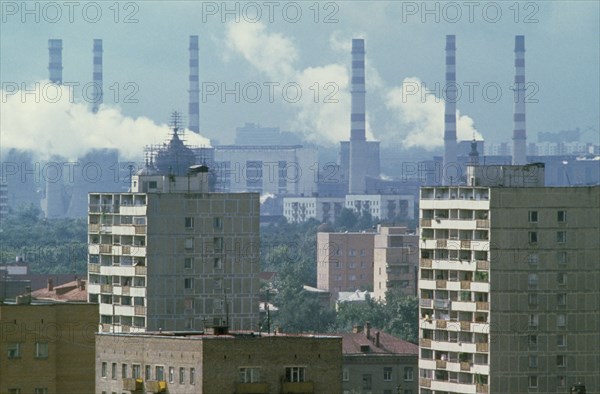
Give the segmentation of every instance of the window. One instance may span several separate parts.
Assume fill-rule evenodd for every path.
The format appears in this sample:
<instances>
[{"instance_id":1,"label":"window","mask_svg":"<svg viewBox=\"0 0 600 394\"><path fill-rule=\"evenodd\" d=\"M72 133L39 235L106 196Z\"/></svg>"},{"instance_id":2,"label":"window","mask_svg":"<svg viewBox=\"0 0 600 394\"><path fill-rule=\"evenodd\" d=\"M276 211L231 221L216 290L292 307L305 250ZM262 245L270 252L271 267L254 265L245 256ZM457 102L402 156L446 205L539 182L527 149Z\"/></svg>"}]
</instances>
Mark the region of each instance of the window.
<instances>
[{"instance_id":1,"label":"window","mask_svg":"<svg viewBox=\"0 0 600 394\"><path fill-rule=\"evenodd\" d=\"M556 236L556 240L558 244L566 243L567 236L566 231L557 231Z\"/></svg>"},{"instance_id":2,"label":"window","mask_svg":"<svg viewBox=\"0 0 600 394\"><path fill-rule=\"evenodd\" d=\"M533 253L528 256L528 263L533 265L538 264L539 260L539 256L537 253Z\"/></svg>"},{"instance_id":3,"label":"window","mask_svg":"<svg viewBox=\"0 0 600 394\"><path fill-rule=\"evenodd\" d=\"M116 363L112 363L111 366L111 379L116 380L117 378L117 365Z\"/></svg>"},{"instance_id":4,"label":"window","mask_svg":"<svg viewBox=\"0 0 600 394\"><path fill-rule=\"evenodd\" d=\"M141 365L135 364L133 364L132 367L132 378L136 379L140 379L141 377Z\"/></svg>"},{"instance_id":5,"label":"window","mask_svg":"<svg viewBox=\"0 0 600 394\"><path fill-rule=\"evenodd\" d=\"M122 364L122 372L121 376L123 379L128 378L128 365L126 364Z\"/></svg>"},{"instance_id":6,"label":"window","mask_svg":"<svg viewBox=\"0 0 600 394\"><path fill-rule=\"evenodd\" d=\"M392 367L384 367L383 372L383 380L386 381L391 381L392 379Z\"/></svg>"},{"instance_id":7,"label":"window","mask_svg":"<svg viewBox=\"0 0 600 394\"><path fill-rule=\"evenodd\" d=\"M20 358L21 356L21 348L20 343L9 343L8 346L8 357L9 359L13 359Z\"/></svg>"},{"instance_id":8,"label":"window","mask_svg":"<svg viewBox=\"0 0 600 394\"><path fill-rule=\"evenodd\" d=\"M557 281L559 285L565 285L567 282L567 277L566 273L559 272L557 275Z\"/></svg>"},{"instance_id":9,"label":"window","mask_svg":"<svg viewBox=\"0 0 600 394\"><path fill-rule=\"evenodd\" d=\"M8 390L8 394L21 394L21 390L18 388L9 388Z\"/></svg>"},{"instance_id":10,"label":"window","mask_svg":"<svg viewBox=\"0 0 600 394\"><path fill-rule=\"evenodd\" d=\"M532 368L537 368L537 356L535 355L530 355L529 358L529 367Z\"/></svg>"},{"instance_id":11,"label":"window","mask_svg":"<svg viewBox=\"0 0 600 394\"><path fill-rule=\"evenodd\" d=\"M174 367L169 367L169 383L174 383L175 379L175 371Z\"/></svg>"},{"instance_id":12,"label":"window","mask_svg":"<svg viewBox=\"0 0 600 394\"><path fill-rule=\"evenodd\" d=\"M557 210L557 221L560 222L566 222L567 214L567 212L563 210L559 210L558 212Z\"/></svg>"},{"instance_id":13,"label":"window","mask_svg":"<svg viewBox=\"0 0 600 394\"><path fill-rule=\"evenodd\" d=\"M218 229L222 228L222 218L218 217L215 217L213 220L213 227Z\"/></svg>"},{"instance_id":14,"label":"window","mask_svg":"<svg viewBox=\"0 0 600 394\"><path fill-rule=\"evenodd\" d=\"M187 289L193 289L193 278L184 278L184 288Z\"/></svg>"},{"instance_id":15,"label":"window","mask_svg":"<svg viewBox=\"0 0 600 394\"><path fill-rule=\"evenodd\" d=\"M223 238L219 237L214 237L213 241L214 249L215 252L222 252L223 246Z\"/></svg>"},{"instance_id":16,"label":"window","mask_svg":"<svg viewBox=\"0 0 600 394\"><path fill-rule=\"evenodd\" d=\"M285 376L286 382L304 382L305 380L305 368L303 367L286 367L285 370Z\"/></svg>"},{"instance_id":17,"label":"window","mask_svg":"<svg viewBox=\"0 0 600 394\"><path fill-rule=\"evenodd\" d=\"M349 256L356 256L356 251L355 249L351 249L349 252Z\"/></svg>"},{"instance_id":18,"label":"window","mask_svg":"<svg viewBox=\"0 0 600 394\"><path fill-rule=\"evenodd\" d=\"M537 287L538 283L538 275L534 273L532 273L528 275L528 284L530 288L533 288Z\"/></svg>"},{"instance_id":19,"label":"window","mask_svg":"<svg viewBox=\"0 0 600 394\"><path fill-rule=\"evenodd\" d=\"M48 394L48 388L35 388L34 391L35 394Z\"/></svg>"},{"instance_id":20,"label":"window","mask_svg":"<svg viewBox=\"0 0 600 394\"><path fill-rule=\"evenodd\" d=\"M411 367L405 367L404 370L404 380L407 381L413 381L413 368Z\"/></svg>"},{"instance_id":21,"label":"window","mask_svg":"<svg viewBox=\"0 0 600 394\"><path fill-rule=\"evenodd\" d=\"M537 328L538 324L538 315L536 314L530 314L529 317L529 327L532 328Z\"/></svg>"},{"instance_id":22,"label":"window","mask_svg":"<svg viewBox=\"0 0 600 394\"><path fill-rule=\"evenodd\" d=\"M190 384L195 384L195 368L190 368Z\"/></svg>"},{"instance_id":23,"label":"window","mask_svg":"<svg viewBox=\"0 0 600 394\"><path fill-rule=\"evenodd\" d=\"M529 222L532 223L537 223L538 221L538 212L536 211L529 211Z\"/></svg>"},{"instance_id":24,"label":"window","mask_svg":"<svg viewBox=\"0 0 600 394\"><path fill-rule=\"evenodd\" d=\"M562 355L557 355L556 360L557 367L565 367L566 365L566 356Z\"/></svg>"},{"instance_id":25,"label":"window","mask_svg":"<svg viewBox=\"0 0 600 394\"><path fill-rule=\"evenodd\" d=\"M557 337L557 345L558 347L562 347L566 346L566 335L564 334L558 334Z\"/></svg>"},{"instance_id":26,"label":"window","mask_svg":"<svg viewBox=\"0 0 600 394\"><path fill-rule=\"evenodd\" d=\"M48 343L46 342L36 342L35 345L35 358L47 358L48 356Z\"/></svg>"},{"instance_id":27,"label":"window","mask_svg":"<svg viewBox=\"0 0 600 394\"><path fill-rule=\"evenodd\" d=\"M370 374L364 374L362 375L363 389L368 390L370 390L372 387L372 375Z\"/></svg>"},{"instance_id":28,"label":"window","mask_svg":"<svg viewBox=\"0 0 600 394\"><path fill-rule=\"evenodd\" d=\"M191 269L193 264L193 258L191 257L186 257L184 260L184 268L187 269Z\"/></svg>"},{"instance_id":29,"label":"window","mask_svg":"<svg viewBox=\"0 0 600 394\"><path fill-rule=\"evenodd\" d=\"M106 378L107 376L107 364L106 362L102 362L101 371L101 377Z\"/></svg>"},{"instance_id":30,"label":"window","mask_svg":"<svg viewBox=\"0 0 600 394\"><path fill-rule=\"evenodd\" d=\"M533 232L529 232L529 243L537 243L538 241L538 236L537 232L531 231Z\"/></svg>"},{"instance_id":31,"label":"window","mask_svg":"<svg viewBox=\"0 0 600 394\"><path fill-rule=\"evenodd\" d=\"M565 252L557 252L557 263L560 264L566 264L567 262L567 253Z\"/></svg>"},{"instance_id":32,"label":"window","mask_svg":"<svg viewBox=\"0 0 600 394\"><path fill-rule=\"evenodd\" d=\"M528 340L530 347L535 348L537 347L537 335L529 335Z\"/></svg>"},{"instance_id":33,"label":"window","mask_svg":"<svg viewBox=\"0 0 600 394\"><path fill-rule=\"evenodd\" d=\"M150 365L146 365L145 368L145 379L148 380L152 380L152 370Z\"/></svg>"},{"instance_id":34,"label":"window","mask_svg":"<svg viewBox=\"0 0 600 394\"><path fill-rule=\"evenodd\" d=\"M557 376L557 386L562 387L564 387L566 385L566 381L565 376Z\"/></svg>"},{"instance_id":35,"label":"window","mask_svg":"<svg viewBox=\"0 0 600 394\"><path fill-rule=\"evenodd\" d=\"M343 381L349 381L349 370L346 368L344 368L343 371Z\"/></svg>"},{"instance_id":36,"label":"window","mask_svg":"<svg viewBox=\"0 0 600 394\"><path fill-rule=\"evenodd\" d=\"M149 189L156 189L157 187L157 181L149 181L148 184Z\"/></svg>"},{"instance_id":37,"label":"window","mask_svg":"<svg viewBox=\"0 0 600 394\"><path fill-rule=\"evenodd\" d=\"M164 367L162 366L156 366L155 369L155 380L160 381L164 381Z\"/></svg>"},{"instance_id":38,"label":"window","mask_svg":"<svg viewBox=\"0 0 600 394\"><path fill-rule=\"evenodd\" d=\"M529 383L529 387L532 388L537 388L538 384L538 381L537 376L533 375L535 376L529 376L529 380L528 378Z\"/></svg>"},{"instance_id":39,"label":"window","mask_svg":"<svg viewBox=\"0 0 600 394\"><path fill-rule=\"evenodd\" d=\"M567 294L565 293L561 293L557 294L557 305L562 306L566 306L567 300Z\"/></svg>"},{"instance_id":40,"label":"window","mask_svg":"<svg viewBox=\"0 0 600 394\"><path fill-rule=\"evenodd\" d=\"M254 367L244 367L239 369L240 375L240 382L243 383L253 383L260 382L260 368Z\"/></svg>"},{"instance_id":41,"label":"window","mask_svg":"<svg viewBox=\"0 0 600 394\"><path fill-rule=\"evenodd\" d=\"M188 229L192 229L194 226L194 218L192 217L185 217L185 228Z\"/></svg>"},{"instance_id":42,"label":"window","mask_svg":"<svg viewBox=\"0 0 600 394\"><path fill-rule=\"evenodd\" d=\"M194 246L194 239L192 238L187 238L185 241L185 249L188 250L193 250Z\"/></svg>"},{"instance_id":43,"label":"window","mask_svg":"<svg viewBox=\"0 0 600 394\"><path fill-rule=\"evenodd\" d=\"M179 384L185 384L185 368L181 367L179 369Z\"/></svg>"},{"instance_id":44,"label":"window","mask_svg":"<svg viewBox=\"0 0 600 394\"><path fill-rule=\"evenodd\" d=\"M529 295L529 305L532 306L537 306L538 304L538 295L534 293L530 294Z\"/></svg>"},{"instance_id":45,"label":"window","mask_svg":"<svg viewBox=\"0 0 600 394\"><path fill-rule=\"evenodd\" d=\"M561 328L564 328L566 325L566 318L565 314L558 314L557 317L557 326Z\"/></svg>"},{"instance_id":46,"label":"window","mask_svg":"<svg viewBox=\"0 0 600 394\"><path fill-rule=\"evenodd\" d=\"M222 269L222 258L220 257L215 257L214 260L214 269Z\"/></svg>"},{"instance_id":47,"label":"window","mask_svg":"<svg viewBox=\"0 0 600 394\"><path fill-rule=\"evenodd\" d=\"M190 310L194 309L194 299L192 298L185 298L184 301L184 306L186 310Z\"/></svg>"}]
</instances>

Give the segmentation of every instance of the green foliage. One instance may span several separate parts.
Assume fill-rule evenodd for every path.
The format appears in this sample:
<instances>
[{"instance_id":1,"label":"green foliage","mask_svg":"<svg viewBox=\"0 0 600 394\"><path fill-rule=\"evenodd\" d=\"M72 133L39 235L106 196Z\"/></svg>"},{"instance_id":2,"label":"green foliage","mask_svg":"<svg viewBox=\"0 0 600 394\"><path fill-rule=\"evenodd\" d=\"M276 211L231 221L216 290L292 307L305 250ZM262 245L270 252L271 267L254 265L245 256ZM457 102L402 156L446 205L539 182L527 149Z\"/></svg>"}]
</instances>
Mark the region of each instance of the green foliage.
<instances>
[{"instance_id":1,"label":"green foliage","mask_svg":"<svg viewBox=\"0 0 600 394\"><path fill-rule=\"evenodd\" d=\"M30 264L30 268L33 273L73 273L84 275L87 271L87 224L86 219L61 219L47 220L42 217L40 209L31 205L10 213L2 219L0 226L0 260L4 263L14 262L17 256L23 256Z\"/></svg>"}]
</instances>

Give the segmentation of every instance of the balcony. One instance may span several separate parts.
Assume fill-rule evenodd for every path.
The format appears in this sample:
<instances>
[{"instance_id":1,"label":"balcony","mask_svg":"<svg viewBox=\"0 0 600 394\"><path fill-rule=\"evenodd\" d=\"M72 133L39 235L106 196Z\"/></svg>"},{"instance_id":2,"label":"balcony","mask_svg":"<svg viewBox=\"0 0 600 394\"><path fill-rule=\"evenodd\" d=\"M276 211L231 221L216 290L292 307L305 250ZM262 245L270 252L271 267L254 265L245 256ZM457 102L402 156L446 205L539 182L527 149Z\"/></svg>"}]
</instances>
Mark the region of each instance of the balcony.
<instances>
[{"instance_id":1,"label":"balcony","mask_svg":"<svg viewBox=\"0 0 600 394\"><path fill-rule=\"evenodd\" d=\"M436 280L436 288L441 289L445 289L447 285L447 281L445 280Z\"/></svg>"},{"instance_id":2,"label":"balcony","mask_svg":"<svg viewBox=\"0 0 600 394\"><path fill-rule=\"evenodd\" d=\"M476 263L476 269L479 270L489 270L489 262L484 260L478 260Z\"/></svg>"},{"instance_id":3,"label":"balcony","mask_svg":"<svg viewBox=\"0 0 600 394\"><path fill-rule=\"evenodd\" d=\"M431 346L431 339L424 338L420 338L419 343L420 346L423 347L430 348Z\"/></svg>"},{"instance_id":4,"label":"balcony","mask_svg":"<svg viewBox=\"0 0 600 394\"><path fill-rule=\"evenodd\" d=\"M476 228L489 228L489 220L485 219L477 219L476 222Z\"/></svg>"},{"instance_id":5,"label":"balcony","mask_svg":"<svg viewBox=\"0 0 600 394\"><path fill-rule=\"evenodd\" d=\"M436 369L446 369L446 360L436 360Z\"/></svg>"},{"instance_id":6,"label":"balcony","mask_svg":"<svg viewBox=\"0 0 600 394\"><path fill-rule=\"evenodd\" d=\"M461 331L467 331L467 332L471 330L471 323L468 321L461 321L460 323Z\"/></svg>"},{"instance_id":7,"label":"balcony","mask_svg":"<svg viewBox=\"0 0 600 394\"><path fill-rule=\"evenodd\" d=\"M432 260L430 259L426 259L422 258L420 261L420 267L425 268L431 268L432 266Z\"/></svg>"},{"instance_id":8,"label":"balcony","mask_svg":"<svg viewBox=\"0 0 600 394\"><path fill-rule=\"evenodd\" d=\"M446 248L447 246L447 240L443 239L438 239L436 243L437 248Z\"/></svg>"},{"instance_id":9,"label":"balcony","mask_svg":"<svg viewBox=\"0 0 600 394\"><path fill-rule=\"evenodd\" d=\"M427 387L427 388L431 387L431 379L427 378L420 378L419 381L419 385L422 387Z\"/></svg>"},{"instance_id":10,"label":"balcony","mask_svg":"<svg viewBox=\"0 0 600 394\"><path fill-rule=\"evenodd\" d=\"M100 224L98 223L90 223L88 226L88 232L91 233L96 233L100 231Z\"/></svg>"},{"instance_id":11,"label":"balcony","mask_svg":"<svg viewBox=\"0 0 600 394\"><path fill-rule=\"evenodd\" d=\"M131 247L128 245L123 245L121 249L122 249L122 254L127 255L129 255L131 252Z\"/></svg>"},{"instance_id":12,"label":"balcony","mask_svg":"<svg viewBox=\"0 0 600 394\"><path fill-rule=\"evenodd\" d=\"M314 393L314 385L312 381L308 381L304 382L282 382L281 394L290 393L300 393L304 394L309 393Z\"/></svg>"},{"instance_id":13,"label":"balcony","mask_svg":"<svg viewBox=\"0 0 600 394\"><path fill-rule=\"evenodd\" d=\"M146 383L146 392L159 393L166 393L167 391L167 385L166 381L147 380Z\"/></svg>"},{"instance_id":14,"label":"balcony","mask_svg":"<svg viewBox=\"0 0 600 394\"><path fill-rule=\"evenodd\" d=\"M123 390L128 391L134 392L137 391L142 391L143 389L143 383L142 379L127 378L123 378Z\"/></svg>"},{"instance_id":15,"label":"balcony","mask_svg":"<svg viewBox=\"0 0 600 394\"><path fill-rule=\"evenodd\" d=\"M112 294L113 290L113 289L112 285L108 284L101 284L100 288L100 292L103 293L108 293Z\"/></svg>"},{"instance_id":16,"label":"balcony","mask_svg":"<svg viewBox=\"0 0 600 394\"><path fill-rule=\"evenodd\" d=\"M146 234L146 226L144 225L134 225L135 230L135 234L138 235L142 235Z\"/></svg>"},{"instance_id":17,"label":"balcony","mask_svg":"<svg viewBox=\"0 0 600 394\"><path fill-rule=\"evenodd\" d=\"M433 300L431 299L420 299L420 306L424 308L431 308Z\"/></svg>"},{"instance_id":18,"label":"balcony","mask_svg":"<svg viewBox=\"0 0 600 394\"><path fill-rule=\"evenodd\" d=\"M235 383L235 394L269 394L269 383L264 383L255 382L253 383Z\"/></svg>"},{"instance_id":19,"label":"balcony","mask_svg":"<svg viewBox=\"0 0 600 394\"><path fill-rule=\"evenodd\" d=\"M122 286L121 291L121 295L129 296L130 294L130 286Z\"/></svg>"},{"instance_id":20,"label":"balcony","mask_svg":"<svg viewBox=\"0 0 600 394\"><path fill-rule=\"evenodd\" d=\"M446 299L444 300L434 300L433 304L434 308L441 309L448 309L450 306L450 300Z\"/></svg>"},{"instance_id":21,"label":"balcony","mask_svg":"<svg viewBox=\"0 0 600 394\"><path fill-rule=\"evenodd\" d=\"M469 240L461 240L461 241L460 245L461 249L470 249L471 247L471 241Z\"/></svg>"},{"instance_id":22,"label":"balcony","mask_svg":"<svg viewBox=\"0 0 600 394\"><path fill-rule=\"evenodd\" d=\"M146 308L143 306L136 305L135 307L134 305L134 314L137 316L142 316L146 314Z\"/></svg>"},{"instance_id":23,"label":"balcony","mask_svg":"<svg viewBox=\"0 0 600 394\"><path fill-rule=\"evenodd\" d=\"M476 309L479 310L489 310L489 302L476 302Z\"/></svg>"},{"instance_id":24,"label":"balcony","mask_svg":"<svg viewBox=\"0 0 600 394\"><path fill-rule=\"evenodd\" d=\"M476 352L481 353L487 353L489 350L489 346L487 342L483 342L485 343L477 343L476 346Z\"/></svg>"},{"instance_id":25,"label":"balcony","mask_svg":"<svg viewBox=\"0 0 600 394\"><path fill-rule=\"evenodd\" d=\"M461 290L470 290L471 288L471 282L469 281L462 281L461 280L460 285Z\"/></svg>"},{"instance_id":26,"label":"balcony","mask_svg":"<svg viewBox=\"0 0 600 394\"><path fill-rule=\"evenodd\" d=\"M147 271L146 266L135 266L135 274L136 276L145 275L147 274Z\"/></svg>"},{"instance_id":27,"label":"balcony","mask_svg":"<svg viewBox=\"0 0 600 394\"><path fill-rule=\"evenodd\" d=\"M471 367L471 363L467 361L464 361L460 362L460 370L463 371L470 371Z\"/></svg>"},{"instance_id":28,"label":"balcony","mask_svg":"<svg viewBox=\"0 0 600 394\"><path fill-rule=\"evenodd\" d=\"M88 264L88 272L91 273L100 273L100 265L98 264Z\"/></svg>"},{"instance_id":29,"label":"balcony","mask_svg":"<svg viewBox=\"0 0 600 394\"><path fill-rule=\"evenodd\" d=\"M488 385L486 384L477 384L476 387L476 393L479 394L486 394L489 392Z\"/></svg>"},{"instance_id":30,"label":"balcony","mask_svg":"<svg viewBox=\"0 0 600 394\"><path fill-rule=\"evenodd\" d=\"M112 245L105 244L101 244L99 249L100 253L103 253L108 254L112 253Z\"/></svg>"},{"instance_id":31,"label":"balcony","mask_svg":"<svg viewBox=\"0 0 600 394\"><path fill-rule=\"evenodd\" d=\"M432 223L432 220L430 219L421 219L420 221L420 225L422 228L425 227L431 227Z\"/></svg>"}]
</instances>

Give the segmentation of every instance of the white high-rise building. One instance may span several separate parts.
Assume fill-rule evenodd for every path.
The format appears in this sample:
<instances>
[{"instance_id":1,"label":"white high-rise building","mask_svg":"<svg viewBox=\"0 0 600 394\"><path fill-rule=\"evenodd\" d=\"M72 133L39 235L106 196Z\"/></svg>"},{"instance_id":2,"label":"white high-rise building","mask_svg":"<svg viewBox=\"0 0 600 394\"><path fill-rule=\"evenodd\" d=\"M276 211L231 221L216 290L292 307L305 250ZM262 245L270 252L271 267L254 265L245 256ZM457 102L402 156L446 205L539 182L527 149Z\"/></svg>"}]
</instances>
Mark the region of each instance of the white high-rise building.
<instances>
[{"instance_id":1,"label":"white high-rise building","mask_svg":"<svg viewBox=\"0 0 600 394\"><path fill-rule=\"evenodd\" d=\"M188 176L157 175L149 166L133 177L131 191L127 193L90 193L89 198L89 242L88 287L89 301L100 303L100 323L102 332L137 332L163 330L197 330L209 326L228 326L233 329L256 329L258 325L259 255L259 195L255 193L209 193L207 166L193 166Z\"/></svg>"}]
</instances>

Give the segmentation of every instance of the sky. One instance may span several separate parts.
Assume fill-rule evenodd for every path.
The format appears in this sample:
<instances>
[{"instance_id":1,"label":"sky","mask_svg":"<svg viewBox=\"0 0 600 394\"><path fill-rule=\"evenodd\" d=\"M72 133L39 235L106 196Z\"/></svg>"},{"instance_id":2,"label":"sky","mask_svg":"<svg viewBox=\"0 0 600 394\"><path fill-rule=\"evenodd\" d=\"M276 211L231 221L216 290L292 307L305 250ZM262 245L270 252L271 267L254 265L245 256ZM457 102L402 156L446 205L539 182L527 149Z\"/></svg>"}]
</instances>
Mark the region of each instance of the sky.
<instances>
[{"instance_id":1,"label":"sky","mask_svg":"<svg viewBox=\"0 0 600 394\"><path fill-rule=\"evenodd\" d=\"M329 148L350 136L350 51L352 38L366 39L367 138L380 140L383 147L439 149L443 142L443 100L445 35L456 34L457 80L462 93L457 103L459 140L477 138L492 142L511 142L513 113L514 35L525 35L526 59L528 142L537 142L537 133L580 128L583 139L598 143L600 102L600 3L593 1L501 2L414 2L410 1L262 2L125 1L121 2L39 2L1 1L0 76L2 83L0 148L32 149L44 158L56 154L73 158L94 147L118 147L126 158L135 158L144 145L164 142L171 112L177 110L187 116L189 35L199 35L201 96L199 137L186 132L189 143L200 145L234 143L235 128L251 122L295 132L307 140ZM104 40L104 105L96 115L91 110L89 87L92 77L92 42L96 37ZM64 88L58 91L48 82L48 42L52 38L63 39L63 81L72 83L72 92Z\"/></svg>"}]
</instances>

